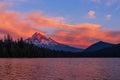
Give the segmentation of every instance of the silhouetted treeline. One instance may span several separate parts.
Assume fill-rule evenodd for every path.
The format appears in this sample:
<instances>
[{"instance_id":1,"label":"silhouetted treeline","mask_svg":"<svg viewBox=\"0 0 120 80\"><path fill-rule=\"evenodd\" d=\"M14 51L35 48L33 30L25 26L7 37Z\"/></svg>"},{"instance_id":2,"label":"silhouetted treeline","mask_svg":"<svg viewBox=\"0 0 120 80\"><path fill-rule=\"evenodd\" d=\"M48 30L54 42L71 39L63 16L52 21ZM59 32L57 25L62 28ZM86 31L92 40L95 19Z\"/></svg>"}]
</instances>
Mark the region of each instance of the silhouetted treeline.
<instances>
[{"instance_id":1,"label":"silhouetted treeline","mask_svg":"<svg viewBox=\"0 0 120 80\"><path fill-rule=\"evenodd\" d=\"M107 57L111 58L110 57L112 58L113 57L119 58L120 56L120 44L117 44L111 47L106 48L93 52L83 52L82 54L78 54L79 57L82 57L80 56L85 57L96 57L94 58L99 57L97 58L101 57L100 58L104 57L102 58Z\"/></svg>"},{"instance_id":2,"label":"silhouetted treeline","mask_svg":"<svg viewBox=\"0 0 120 80\"><path fill-rule=\"evenodd\" d=\"M99 56L102 57L120 57L120 44L107 48L94 52ZM104 55L101 55L102 54Z\"/></svg>"},{"instance_id":3,"label":"silhouetted treeline","mask_svg":"<svg viewBox=\"0 0 120 80\"><path fill-rule=\"evenodd\" d=\"M32 44L27 44L29 43L23 42L25 41L21 38L15 41L13 41L12 37L9 36L11 35L8 35L3 38L5 39L1 39L0 42L0 57L3 58L22 58L26 57L31 58L42 57L40 58L49 57L71 57L75 56L73 53L69 52L59 51L51 50L46 48L42 48L41 46L41 48L36 46Z\"/></svg>"},{"instance_id":4,"label":"silhouetted treeline","mask_svg":"<svg viewBox=\"0 0 120 80\"><path fill-rule=\"evenodd\" d=\"M1 39L0 42L0 57L3 58L58 58L56 57L61 58L59 57L66 58L72 58L87 57L85 58L90 57L90 58L93 57L98 57L96 58L105 57L120 57L120 44L112 46L112 47L107 48L97 51L93 52L89 52L75 53L69 52L59 51L51 50L46 48L38 47L32 44L29 44L25 42L24 41L21 37L20 39L14 41L10 35L8 35L3 38L5 39Z\"/></svg>"}]
</instances>

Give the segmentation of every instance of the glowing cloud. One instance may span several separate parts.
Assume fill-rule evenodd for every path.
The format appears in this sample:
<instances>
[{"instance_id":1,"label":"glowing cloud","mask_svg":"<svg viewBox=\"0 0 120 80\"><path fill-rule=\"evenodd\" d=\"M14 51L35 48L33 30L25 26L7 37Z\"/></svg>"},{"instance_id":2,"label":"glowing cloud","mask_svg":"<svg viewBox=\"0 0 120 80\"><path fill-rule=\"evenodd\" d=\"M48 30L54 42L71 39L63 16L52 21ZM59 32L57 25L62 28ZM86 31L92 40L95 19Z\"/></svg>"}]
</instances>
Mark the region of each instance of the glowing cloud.
<instances>
[{"instance_id":1,"label":"glowing cloud","mask_svg":"<svg viewBox=\"0 0 120 80\"><path fill-rule=\"evenodd\" d=\"M54 39L57 40L63 43L72 45L73 46L82 47L84 48L98 41L106 41L115 43L119 43L120 41L120 36L119 38L120 34L120 31L113 31L101 30L101 29L100 25L90 24L81 24L80 23L79 28L74 28L71 30L67 31L61 30L55 33L56 34L52 37L56 38Z\"/></svg>"},{"instance_id":2,"label":"glowing cloud","mask_svg":"<svg viewBox=\"0 0 120 80\"><path fill-rule=\"evenodd\" d=\"M54 18L50 17L47 17L40 12L32 12L28 14L27 14L26 18L27 16L27 20L31 22L31 25L38 27L38 26L51 27L55 27L62 26L60 25L64 22L64 18L62 17L58 17Z\"/></svg>"},{"instance_id":3,"label":"glowing cloud","mask_svg":"<svg viewBox=\"0 0 120 80\"><path fill-rule=\"evenodd\" d=\"M33 33L37 31L37 32L41 32L45 33L43 31L38 28L49 28L53 29L57 28L51 36L54 39L59 42L60 42L74 46L79 47L86 47L91 44L97 41L101 41L99 40L106 41L116 43L120 42L120 31L114 31L102 30L101 27L103 26L96 24L85 23L83 24L68 24L63 17L49 17L42 14L42 12L36 12L22 13L17 11L7 10L1 10L0 13L0 36L1 38L4 34L8 34L8 33L14 37L15 39L19 37L21 37L25 38L30 37ZM93 17L95 13L94 11L90 11L89 13L90 17Z\"/></svg>"}]
</instances>

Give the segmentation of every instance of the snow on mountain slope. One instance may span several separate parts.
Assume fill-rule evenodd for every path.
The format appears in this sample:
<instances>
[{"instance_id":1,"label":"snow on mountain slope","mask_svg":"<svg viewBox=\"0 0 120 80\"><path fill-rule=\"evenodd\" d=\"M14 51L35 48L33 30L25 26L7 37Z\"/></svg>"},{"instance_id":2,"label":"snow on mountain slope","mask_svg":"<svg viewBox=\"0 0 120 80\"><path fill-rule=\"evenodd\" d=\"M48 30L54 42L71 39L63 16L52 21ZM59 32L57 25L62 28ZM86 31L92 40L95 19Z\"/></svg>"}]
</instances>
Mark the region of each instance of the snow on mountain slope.
<instances>
[{"instance_id":1,"label":"snow on mountain slope","mask_svg":"<svg viewBox=\"0 0 120 80\"><path fill-rule=\"evenodd\" d=\"M33 34L32 37L29 38L25 40L25 42L34 44L35 45L39 47L43 47L48 48L53 50L64 51L77 52L81 52L84 50L82 49L76 48L66 45L59 43L50 38L45 36L40 33L37 32Z\"/></svg>"},{"instance_id":2,"label":"snow on mountain slope","mask_svg":"<svg viewBox=\"0 0 120 80\"><path fill-rule=\"evenodd\" d=\"M98 42L92 45L83 51L86 52L92 52L106 48L111 47L115 44L113 44L101 41Z\"/></svg>"}]
</instances>

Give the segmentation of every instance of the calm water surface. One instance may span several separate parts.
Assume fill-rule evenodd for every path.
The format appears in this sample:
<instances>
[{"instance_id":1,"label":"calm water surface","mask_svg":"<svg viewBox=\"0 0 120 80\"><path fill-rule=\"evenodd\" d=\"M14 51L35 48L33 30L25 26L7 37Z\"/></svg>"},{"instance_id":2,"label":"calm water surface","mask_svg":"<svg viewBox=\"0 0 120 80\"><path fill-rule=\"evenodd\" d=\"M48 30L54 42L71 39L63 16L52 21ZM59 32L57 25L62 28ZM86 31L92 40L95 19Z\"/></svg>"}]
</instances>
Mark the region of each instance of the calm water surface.
<instances>
[{"instance_id":1,"label":"calm water surface","mask_svg":"<svg viewBox=\"0 0 120 80\"><path fill-rule=\"evenodd\" d=\"M41 59L37 58L39 59L0 59L0 80L120 80L120 59L118 58L114 59L110 58L104 59L105 58L100 59L96 58L88 58L84 59L78 58L77 59L73 58L63 58L55 59L57 58L51 59L47 58L45 59Z\"/></svg>"}]
</instances>

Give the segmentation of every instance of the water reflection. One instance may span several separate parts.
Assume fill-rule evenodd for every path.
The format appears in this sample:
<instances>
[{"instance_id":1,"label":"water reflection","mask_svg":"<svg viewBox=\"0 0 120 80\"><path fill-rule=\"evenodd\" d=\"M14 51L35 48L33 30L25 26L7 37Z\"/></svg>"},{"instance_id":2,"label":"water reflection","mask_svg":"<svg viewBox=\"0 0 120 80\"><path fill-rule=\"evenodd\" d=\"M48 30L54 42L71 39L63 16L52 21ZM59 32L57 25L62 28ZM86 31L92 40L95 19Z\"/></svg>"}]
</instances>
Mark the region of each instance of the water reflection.
<instances>
[{"instance_id":1,"label":"water reflection","mask_svg":"<svg viewBox=\"0 0 120 80\"><path fill-rule=\"evenodd\" d=\"M98 58L90 59L73 59L67 58L69 59L0 59L0 80L120 80L119 74L120 72L120 59L96 59Z\"/></svg>"}]
</instances>

